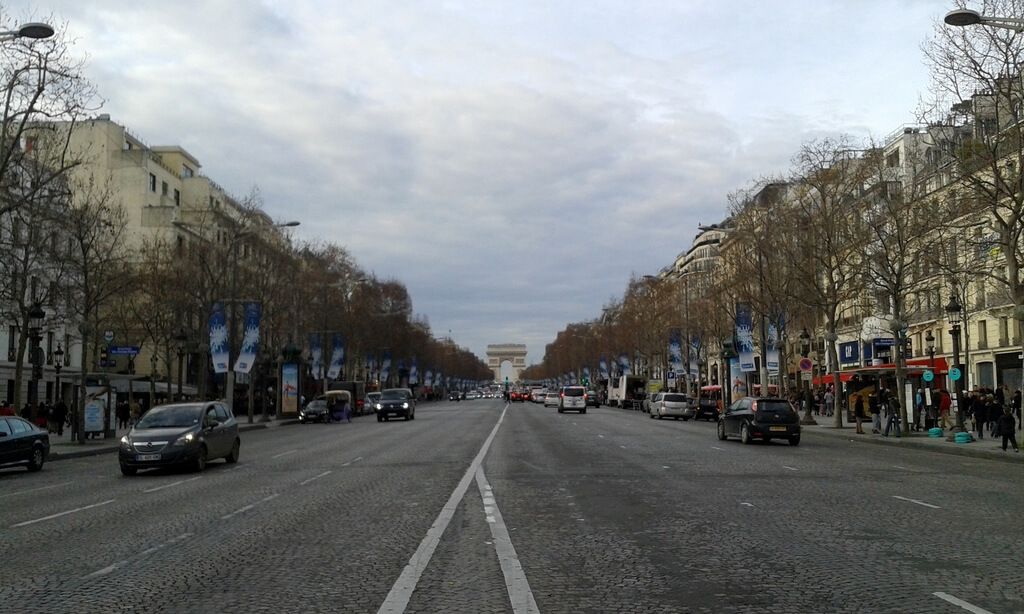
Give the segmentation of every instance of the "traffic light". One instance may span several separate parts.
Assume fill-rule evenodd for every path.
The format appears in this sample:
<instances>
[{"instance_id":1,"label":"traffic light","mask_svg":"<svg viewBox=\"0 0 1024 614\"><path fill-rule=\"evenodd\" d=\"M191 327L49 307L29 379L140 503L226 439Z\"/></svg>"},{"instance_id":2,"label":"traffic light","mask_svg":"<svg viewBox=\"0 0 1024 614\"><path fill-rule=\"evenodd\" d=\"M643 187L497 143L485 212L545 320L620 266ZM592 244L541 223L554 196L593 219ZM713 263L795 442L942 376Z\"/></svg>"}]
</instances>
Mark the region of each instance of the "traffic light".
<instances>
[{"instance_id":1,"label":"traffic light","mask_svg":"<svg viewBox=\"0 0 1024 614\"><path fill-rule=\"evenodd\" d=\"M729 337L722 341L722 358L734 358L738 356L735 349L735 343L733 338Z\"/></svg>"},{"instance_id":2,"label":"traffic light","mask_svg":"<svg viewBox=\"0 0 1024 614\"><path fill-rule=\"evenodd\" d=\"M101 347L99 354L99 367L106 367L108 363L109 354L106 347Z\"/></svg>"},{"instance_id":3,"label":"traffic light","mask_svg":"<svg viewBox=\"0 0 1024 614\"><path fill-rule=\"evenodd\" d=\"M585 375L581 380L581 384L584 386L588 386L589 384L589 377L588 379Z\"/></svg>"}]
</instances>

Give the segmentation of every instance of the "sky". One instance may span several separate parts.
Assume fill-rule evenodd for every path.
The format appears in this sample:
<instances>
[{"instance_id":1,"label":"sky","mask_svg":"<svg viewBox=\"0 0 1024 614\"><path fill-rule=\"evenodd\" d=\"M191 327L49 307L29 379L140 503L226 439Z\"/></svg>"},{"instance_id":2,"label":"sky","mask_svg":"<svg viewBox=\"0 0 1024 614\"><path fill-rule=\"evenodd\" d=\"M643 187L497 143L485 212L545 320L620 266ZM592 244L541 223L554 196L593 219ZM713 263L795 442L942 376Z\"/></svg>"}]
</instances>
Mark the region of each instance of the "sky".
<instances>
[{"instance_id":1,"label":"sky","mask_svg":"<svg viewBox=\"0 0 1024 614\"><path fill-rule=\"evenodd\" d=\"M915 108L929 81L920 46L953 3L906 0L611 1L593 0L282 1L43 0L0 4L8 15L63 23L87 61L85 72L105 100L102 110L151 145L181 145L201 161L204 173L240 197L257 187L275 220L300 220L298 238L339 242L369 272L407 284L416 312L427 317L436 336L448 335L483 358L488 343L525 343L532 364L567 323L599 318L603 304L623 293L631 275L655 274L689 246L700 224L716 223L725 217L728 194L762 177L785 173L802 142L838 133L877 139L915 120Z\"/></svg>"}]
</instances>

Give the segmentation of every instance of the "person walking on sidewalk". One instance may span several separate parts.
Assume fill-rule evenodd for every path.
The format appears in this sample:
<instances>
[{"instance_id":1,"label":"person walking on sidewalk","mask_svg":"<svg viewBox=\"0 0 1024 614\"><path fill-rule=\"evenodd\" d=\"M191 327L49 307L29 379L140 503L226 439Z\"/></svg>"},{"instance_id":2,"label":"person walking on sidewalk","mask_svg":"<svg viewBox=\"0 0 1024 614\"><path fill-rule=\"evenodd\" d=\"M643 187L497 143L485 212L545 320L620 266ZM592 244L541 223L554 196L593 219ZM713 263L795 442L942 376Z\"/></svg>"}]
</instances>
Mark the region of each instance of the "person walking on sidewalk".
<instances>
[{"instance_id":1,"label":"person walking on sidewalk","mask_svg":"<svg viewBox=\"0 0 1024 614\"><path fill-rule=\"evenodd\" d=\"M1018 429L1023 425L1021 412L1022 408L1022 393L1020 389L1017 389L1014 394L1010 403L1012 411L1012 413L1016 418Z\"/></svg>"},{"instance_id":2,"label":"person walking on sidewalk","mask_svg":"<svg viewBox=\"0 0 1024 614\"><path fill-rule=\"evenodd\" d=\"M831 417L834 415L835 397L833 393L831 386L824 394L824 399L826 416Z\"/></svg>"},{"instance_id":3,"label":"person walking on sidewalk","mask_svg":"<svg viewBox=\"0 0 1024 614\"><path fill-rule=\"evenodd\" d=\"M862 427L862 421L864 418L864 402L862 394L855 394L854 407L854 413L856 424L856 434L865 434Z\"/></svg>"},{"instance_id":4,"label":"person walking on sidewalk","mask_svg":"<svg viewBox=\"0 0 1024 614\"><path fill-rule=\"evenodd\" d=\"M949 423L949 415L951 404L951 399L947 390L939 390L939 426L944 430L950 428Z\"/></svg>"},{"instance_id":5,"label":"person walking on sidewalk","mask_svg":"<svg viewBox=\"0 0 1024 614\"><path fill-rule=\"evenodd\" d=\"M997 424L998 431L1002 437L1002 449L1005 453L1007 449L1007 444L1010 442L1015 453L1019 453L1019 449L1015 433L1015 422L1010 407L1005 407L1002 414L998 419Z\"/></svg>"},{"instance_id":6,"label":"person walking on sidewalk","mask_svg":"<svg viewBox=\"0 0 1024 614\"><path fill-rule=\"evenodd\" d=\"M980 397L973 403L973 417L975 425L975 429L979 440L984 438L985 425L989 418L988 409L989 404L985 398Z\"/></svg>"},{"instance_id":7,"label":"person walking on sidewalk","mask_svg":"<svg viewBox=\"0 0 1024 614\"><path fill-rule=\"evenodd\" d=\"M130 415L130 411L128 403L124 401L121 402L116 405L116 411L119 429L126 429L129 427Z\"/></svg>"},{"instance_id":8,"label":"person walking on sidewalk","mask_svg":"<svg viewBox=\"0 0 1024 614\"><path fill-rule=\"evenodd\" d=\"M59 399L53 410L53 420L55 424L56 432L58 436L63 436L63 432L67 418L68 409L63 399Z\"/></svg>"},{"instance_id":9,"label":"person walking on sidewalk","mask_svg":"<svg viewBox=\"0 0 1024 614\"><path fill-rule=\"evenodd\" d=\"M900 406L896 395L889 397L886 407L887 415L884 436L888 437L890 430L894 428L896 437L902 437L899 413Z\"/></svg>"}]
</instances>

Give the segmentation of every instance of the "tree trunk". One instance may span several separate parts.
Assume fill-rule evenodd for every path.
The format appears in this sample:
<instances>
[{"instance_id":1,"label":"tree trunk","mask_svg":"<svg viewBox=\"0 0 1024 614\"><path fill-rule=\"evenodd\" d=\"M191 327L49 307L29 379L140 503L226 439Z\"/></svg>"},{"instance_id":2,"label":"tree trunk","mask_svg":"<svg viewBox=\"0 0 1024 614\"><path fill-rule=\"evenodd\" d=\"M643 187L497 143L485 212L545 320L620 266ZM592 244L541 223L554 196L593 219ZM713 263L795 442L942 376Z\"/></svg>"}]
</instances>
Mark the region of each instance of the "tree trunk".
<instances>
[{"instance_id":1,"label":"tree trunk","mask_svg":"<svg viewBox=\"0 0 1024 614\"><path fill-rule=\"evenodd\" d=\"M22 406L22 392L24 377L24 360L29 340L27 333L28 320L23 318L18 337L18 343L14 362L15 370L14 389L13 402L15 410L19 416Z\"/></svg>"},{"instance_id":2,"label":"tree trunk","mask_svg":"<svg viewBox=\"0 0 1024 614\"><path fill-rule=\"evenodd\" d=\"M842 387L839 370L835 367L839 364L839 360L837 346L837 340L835 332L835 323L831 320L828 324L827 350L829 358L829 364L833 365L833 383L834 409L834 428L843 428L843 414L848 404L848 400L842 392Z\"/></svg>"}]
</instances>

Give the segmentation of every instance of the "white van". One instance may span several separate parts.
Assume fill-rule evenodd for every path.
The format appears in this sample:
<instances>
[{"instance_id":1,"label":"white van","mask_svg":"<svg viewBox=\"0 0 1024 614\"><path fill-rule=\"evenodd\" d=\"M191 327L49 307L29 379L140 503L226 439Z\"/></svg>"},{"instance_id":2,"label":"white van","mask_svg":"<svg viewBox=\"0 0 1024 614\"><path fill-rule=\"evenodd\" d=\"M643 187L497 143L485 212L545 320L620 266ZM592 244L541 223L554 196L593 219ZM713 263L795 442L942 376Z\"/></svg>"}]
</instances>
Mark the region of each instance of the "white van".
<instances>
[{"instance_id":1,"label":"white van","mask_svg":"<svg viewBox=\"0 0 1024 614\"><path fill-rule=\"evenodd\" d=\"M574 410L585 415L587 408L587 399L586 388L582 386L566 386L561 388L559 396L560 398L557 412L561 413L566 410Z\"/></svg>"}]
</instances>

